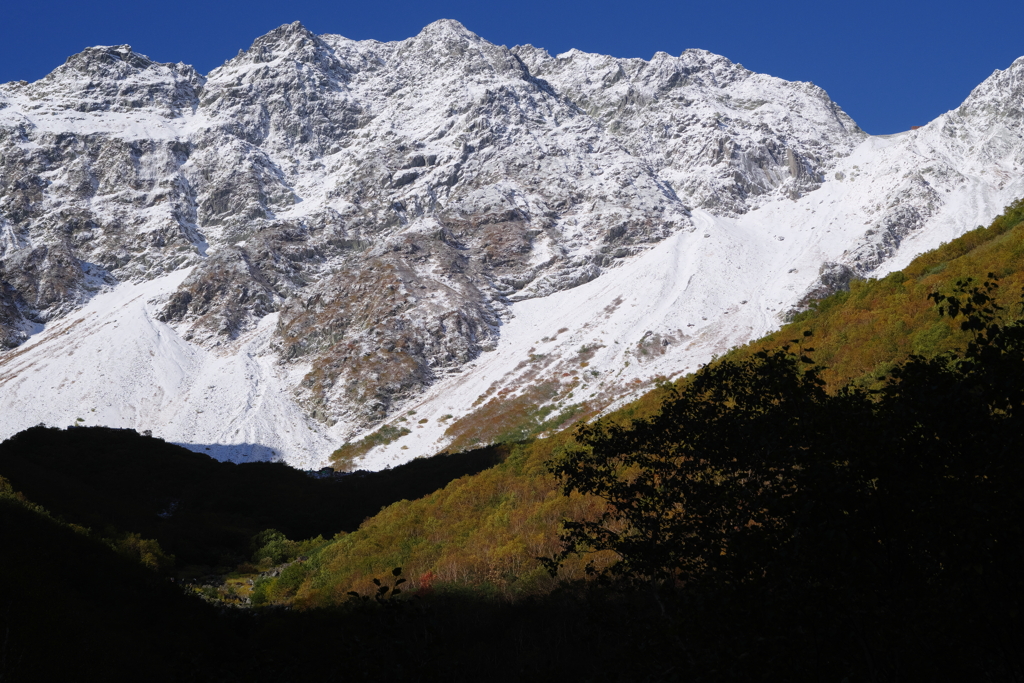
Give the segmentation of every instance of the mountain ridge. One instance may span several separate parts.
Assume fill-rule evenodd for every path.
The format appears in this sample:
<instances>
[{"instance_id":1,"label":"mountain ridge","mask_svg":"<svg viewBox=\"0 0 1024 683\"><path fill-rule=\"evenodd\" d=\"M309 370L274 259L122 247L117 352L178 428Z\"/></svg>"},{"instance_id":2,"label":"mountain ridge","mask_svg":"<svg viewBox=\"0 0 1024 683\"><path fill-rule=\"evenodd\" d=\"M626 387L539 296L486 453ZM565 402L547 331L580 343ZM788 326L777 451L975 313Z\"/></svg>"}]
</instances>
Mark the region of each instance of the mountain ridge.
<instances>
[{"instance_id":1,"label":"mountain ridge","mask_svg":"<svg viewBox=\"0 0 1024 683\"><path fill-rule=\"evenodd\" d=\"M316 467L337 446L386 425L408 424L412 408L428 420L363 462L375 468L441 449L452 440L443 416L466 417L478 396L525 397L528 386L547 386L541 403L565 408L584 397L596 411L777 326L785 313L858 277L882 272L926 247L988 220L1021 192L1020 59L979 86L963 106L917 132L885 139L868 136L818 87L759 75L703 50L630 61L576 52L553 57L537 48L495 46L451 20L440 20L409 39L387 43L314 35L297 22L277 28L204 77L185 65L158 64L121 47L89 48L37 83L0 85L0 331L9 350L0 355L0 398L14 431L44 421L106 424L153 430L178 443L221 444L220 458L268 457ZM623 274L654 266L674 275L658 287L678 305L620 320L618 346L631 348L632 365L600 327L635 287ZM61 358L83 344L105 361L93 374ZM561 334L560 311L529 313L557 300L577 309L570 335ZM563 338L540 365L518 366L552 335ZM637 359L655 336L663 344L655 362ZM530 340L517 330L528 318L546 328ZM125 373L166 352L173 362ZM130 287L146 300L121 308ZM619 292L600 284L617 272ZM42 372L46 382L27 382L28 373Z\"/></svg>"}]
</instances>

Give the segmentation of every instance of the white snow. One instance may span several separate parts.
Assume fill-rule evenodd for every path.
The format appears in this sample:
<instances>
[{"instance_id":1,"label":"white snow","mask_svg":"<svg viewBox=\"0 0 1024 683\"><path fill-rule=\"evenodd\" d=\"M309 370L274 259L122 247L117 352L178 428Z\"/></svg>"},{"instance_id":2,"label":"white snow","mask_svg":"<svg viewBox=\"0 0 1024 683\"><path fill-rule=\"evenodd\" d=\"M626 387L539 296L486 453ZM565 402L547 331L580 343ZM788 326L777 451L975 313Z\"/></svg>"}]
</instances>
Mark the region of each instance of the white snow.
<instances>
[{"instance_id":1,"label":"white snow","mask_svg":"<svg viewBox=\"0 0 1024 683\"><path fill-rule=\"evenodd\" d=\"M334 442L290 400L290 390L304 371L302 367L281 366L267 347L276 316L267 316L256 331L223 348L206 349L183 340L173 328L153 318L157 301L178 286L191 270L187 268L141 284L124 284L94 297L84 308L48 327L19 348L0 357L0 439L40 423L55 426L104 426L152 431L153 435L225 461L280 460L304 469L320 466Z\"/></svg>"}]
</instances>

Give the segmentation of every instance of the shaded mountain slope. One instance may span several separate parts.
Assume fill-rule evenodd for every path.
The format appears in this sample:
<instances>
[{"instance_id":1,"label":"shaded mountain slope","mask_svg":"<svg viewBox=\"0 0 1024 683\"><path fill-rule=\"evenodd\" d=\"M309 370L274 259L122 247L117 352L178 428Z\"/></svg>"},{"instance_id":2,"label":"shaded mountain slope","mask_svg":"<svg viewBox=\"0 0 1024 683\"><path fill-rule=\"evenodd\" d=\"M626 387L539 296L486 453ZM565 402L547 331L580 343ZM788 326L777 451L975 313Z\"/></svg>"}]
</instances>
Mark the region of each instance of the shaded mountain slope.
<instances>
[{"instance_id":1,"label":"shaded mountain slope","mask_svg":"<svg viewBox=\"0 0 1024 683\"><path fill-rule=\"evenodd\" d=\"M127 430L99 428L73 428L66 430L38 427L25 431L0 444L0 474L31 500L76 525L101 530L109 525L116 529L158 540L164 550L177 557L179 569L186 565L231 566L249 560L254 535L272 527L292 538L329 537L357 528L364 519L391 503L404 498L418 498L458 477L490 467L502 457L503 449L498 448L416 461L394 470L317 479L280 463L253 463L242 466L219 462L203 455Z\"/></svg>"}]
</instances>

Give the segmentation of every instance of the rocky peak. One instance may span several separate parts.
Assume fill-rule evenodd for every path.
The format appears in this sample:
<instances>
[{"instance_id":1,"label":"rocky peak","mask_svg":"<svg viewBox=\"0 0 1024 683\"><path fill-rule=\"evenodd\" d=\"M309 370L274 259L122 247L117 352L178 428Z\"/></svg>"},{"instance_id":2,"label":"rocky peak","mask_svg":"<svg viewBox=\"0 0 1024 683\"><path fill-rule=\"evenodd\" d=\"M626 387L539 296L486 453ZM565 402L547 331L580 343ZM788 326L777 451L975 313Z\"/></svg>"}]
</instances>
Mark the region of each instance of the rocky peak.
<instances>
[{"instance_id":1,"label":"rocky peak","mask_svg":"<svg viewBox=\"0 0 1024 683\"><path fill-rule=\"evenodd\" d=\"M59 78L71 71L91 76L118 80L122 80L155 64L148 57L135 53L129 44L116 46L99 46L87 48L81 52L68 58L63 66L54 71L47 77Z\"/></svg>"},{"instance_id":2,"label":"rocky peak","mask_svg":"<svg viewBox=\"0 0 1024 683\"><path fill-rule=\"evenodd\" d=\"M725 58L702 50L687 50L678 58L660 52L650 60L616 58L573 50L552 58L539 49L513 48L532 72L607 128L633 154L645 159L663 174L680 195L690 197L696 205L721 213L739 215L779 195L795 198L819 186L825 171L839 158L845 156L864 135L857 125L816 86L756 74Z\"/></svg>"},{"instance_id":3,"label":"rocky peak","mask_svg":"<svg viewBox=\"0 0 1024 683\"><path fill-rule=\"evenodd\" d=\"M491 78L491 74L506 74L519 79L528 78L528 72L506 47L493 44L470 31L456 20L443 19L432 23L415 36L395 44L391 56L393 68L400 68L405 64L414 63L418 72L424 64L430 64L432 69L443 71L455 68L461 77L475 80Z\"/></svg>"},{"instance_id":4,"label":"rocky peak","mask_svg":"<svg viewBox=\"0 0 1024 683\"><path fill-rule=\"evenodd\" d=\"M1002 123L1006 121L1019 122L1024 119L1024 57L1020 57L1004 70L997 70L974 89L962 104L954 112L957 116L979 119L977 123L985 124Z\"/></svg>"},{"instance_id":5,"label":"rocky peak","mask_svg":"<svg viewBox=\"0 0 1024 683\"><path fill-rule=\"evenodd\" d=\"M248 156L253 151L244 145L266 145L273 151L292 156L297 153L307 158L336 149L338 140L358 124L361 107L348 95L348 83L351 77L350 68L338 59L332 46L297 22L282 26L253 42L252 47L210 73L200 107L207 118L245 143L236 152Z\"/></svg>"},{"instance_id":6,"label":"rocky peak","mask_svg":"<svg viewBox=\"0 0 1024 683\"><path fill-rule=\"evenodd\" d=\"M428 38L438 40L458 40L472 42L486 42L481 37L469 30L459 21L452 19L439 19L425 26L418 35L418 37Z\"/></svg>"},{"instance_id":7,"label":"rocky peak","mask_svg":"<svg viewBox=\"0 0 1024 683\"><path fill-rule=\"evenodd\" d=\"M532 71L535 66L552 59L551 55L546 49L534 46L530 44L514 46L511 51Z\"/></svg>"},{"instance_id":8,"label":"rocky peak","mask_svg":"<svg viewBox=\"0 0 1024 683\"><path fill-rule=\"evenodd\" d=\"M333 50L318 36L314 34L298 21L279 27L255 40L250 48L226 64L235 66L246 65L267 64L283 59L287 59L329 70L337 68L338 62L333 56Z\"/></svg>"},{"instance_id":9,"label":"rocky peak","mask_svg":"<svg viewBox=\"0 0 1024 683\"><path fill-rule=\"evenodd\" d=\"M190 65L159 63L133 51L129 45L89 47L70 58L62 65L38 82L26 87L26 94L31 98L55 109L71 109L82 112L99 111L125 112L145 108L153 109L166 116L177 116L194 105L204 80Z\"/></svg>"},{"instance_id":10,"label":"rocky peak","mask_svg":"<svg viewBox=\"0 0 1024 683\"><path fill-rule=\"evenodd\" d=\"M664 53L665 57L662 61L674 61L679 69L688 72L694 72L707 75L708 79L706 84L718 87L725 87L730 83L753 73L723 56L702 49L692 48L683 51L678 58L674 58Z\"/></svg>"},{"instance_id":11,"label":"rocky peak","mask_svg":"<svg viewBox=\"0 0 1024 683\"><path fill-rule=\"evenodd\" d=\"M971 173L988 175L994 172L1004 176L1009 183L1024 167L1024 58L1019 58L1004 70L997 70L974 89L959 107L946 113L919 129L908 134L908 143L935 160L930 169L948 179L957 178L962 184L966 179L961 174L969 169L964 166L954 172L952 166L961 158L973 159Z\"/></svg>"}]
</instances>

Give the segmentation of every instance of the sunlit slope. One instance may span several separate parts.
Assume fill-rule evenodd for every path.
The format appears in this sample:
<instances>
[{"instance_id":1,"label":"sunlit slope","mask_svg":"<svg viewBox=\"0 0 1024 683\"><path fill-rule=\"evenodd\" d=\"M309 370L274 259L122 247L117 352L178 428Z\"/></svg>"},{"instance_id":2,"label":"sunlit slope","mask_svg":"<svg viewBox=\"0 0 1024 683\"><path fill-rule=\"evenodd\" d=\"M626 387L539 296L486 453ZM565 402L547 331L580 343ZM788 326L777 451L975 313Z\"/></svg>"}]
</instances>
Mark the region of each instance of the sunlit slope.
<instances>
[{"instance_id":1,"label":"sunlit slope","mask_svg":"<svg viewBox=\"0 0 1024 683\"><path fill-rule=\"evenodd\" d=\"M1021 315L1021 295L1024 284L1024 200L1017 200L988 227L980 227L949 243L916 258L905 268L878 280L853 281L850 290L824 299L796 317L793 323L759 341L731 352L728 357L745 357L762 348L775 348L801 336L806 329L812 332L812 339L805 344L813 349L812 358L825 369L822 375L831 386L838 386L851 380L871 382L884 376L887 371L913 354L931 357L943 352L964 347L970 334L962 331L958 320L938 316L928 295L935 291L948 292L960 281L970 278L978 286L993 274L999 285L996 295L1006 319L1015 319Z\"/></svg>"}]
</instances>

